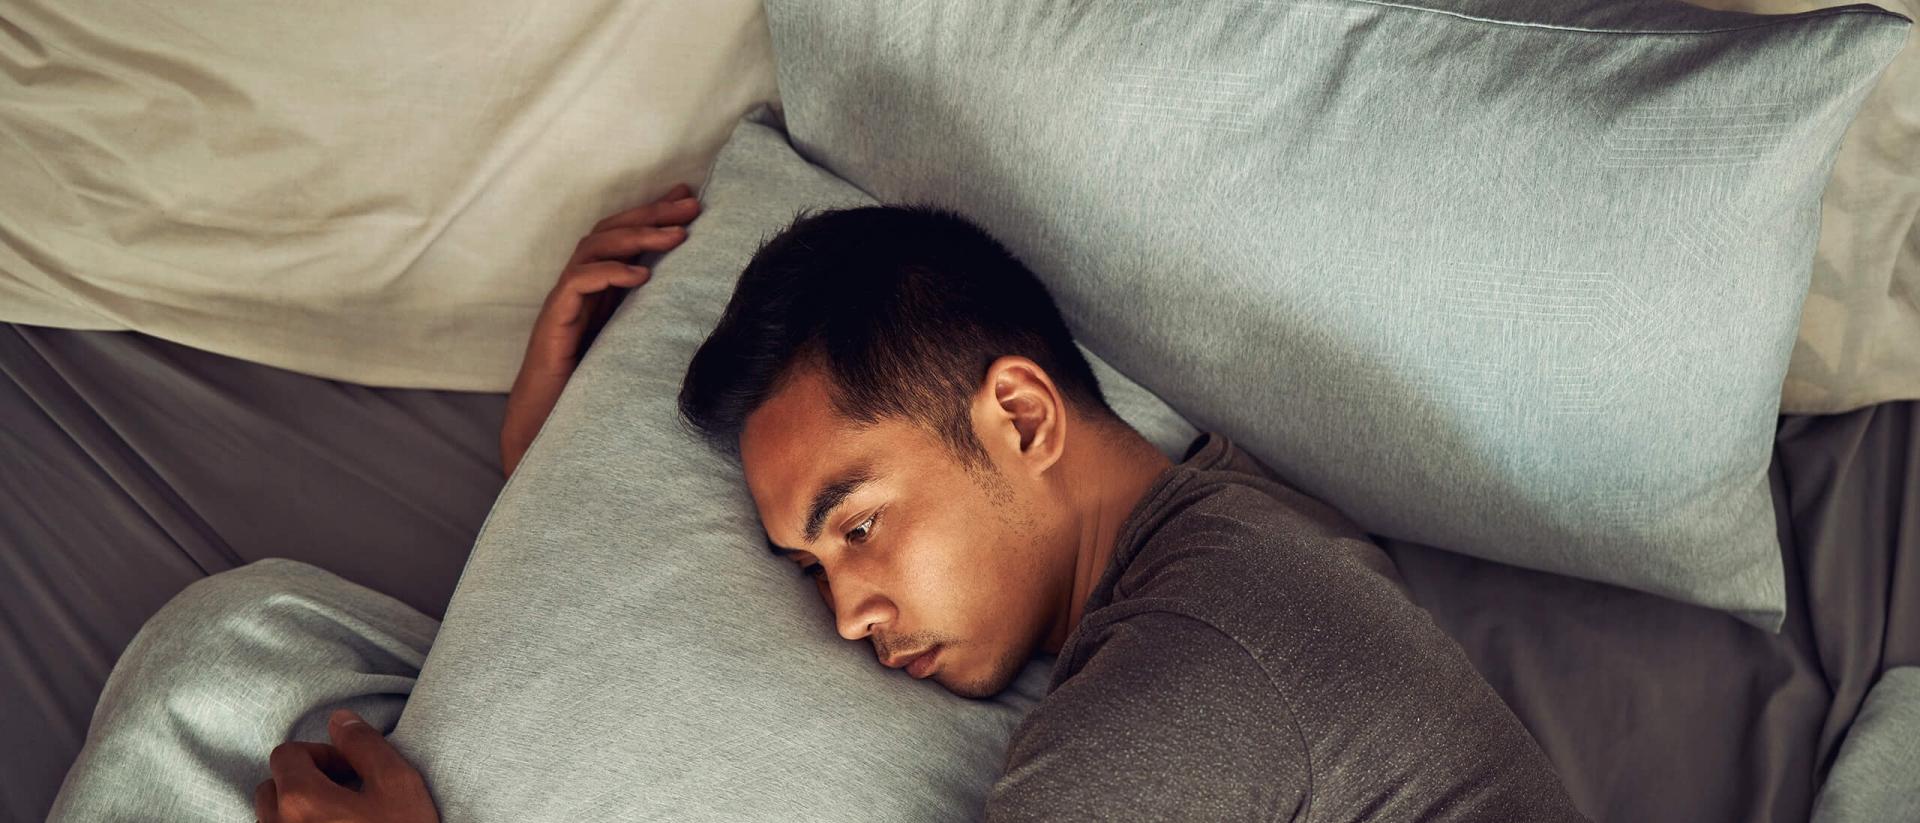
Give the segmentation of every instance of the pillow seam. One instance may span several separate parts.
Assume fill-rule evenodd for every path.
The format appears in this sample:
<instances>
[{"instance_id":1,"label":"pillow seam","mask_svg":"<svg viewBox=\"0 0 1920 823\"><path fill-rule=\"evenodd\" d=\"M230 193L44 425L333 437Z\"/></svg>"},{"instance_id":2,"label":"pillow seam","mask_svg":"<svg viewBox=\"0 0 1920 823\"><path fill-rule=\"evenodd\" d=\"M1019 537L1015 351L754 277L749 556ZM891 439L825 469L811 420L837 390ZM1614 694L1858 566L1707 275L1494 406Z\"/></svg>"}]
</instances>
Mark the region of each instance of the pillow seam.
<instances>
[{"instance_id":1,"label":"pillow seam","mask_svg":"<svg viewBox=\"0 0 1920 823\"><path fill-rule=\"evenodd\" d=\"M1773 19L1741 26L1693 30L1647 30L1594 28L1482 17L1458 11L1422 7L1384 0L1343 0L1347 3L1442 15L1469 21L1500 26L1595 34L1639 36L1705 35L1737 32L1788 24L1792 21L1824 17L1862 14L1895 18L1911 24L1911 19L1891 11L1862 4L1783 15L1756 15Z\"/></svg>"}]
</instances>

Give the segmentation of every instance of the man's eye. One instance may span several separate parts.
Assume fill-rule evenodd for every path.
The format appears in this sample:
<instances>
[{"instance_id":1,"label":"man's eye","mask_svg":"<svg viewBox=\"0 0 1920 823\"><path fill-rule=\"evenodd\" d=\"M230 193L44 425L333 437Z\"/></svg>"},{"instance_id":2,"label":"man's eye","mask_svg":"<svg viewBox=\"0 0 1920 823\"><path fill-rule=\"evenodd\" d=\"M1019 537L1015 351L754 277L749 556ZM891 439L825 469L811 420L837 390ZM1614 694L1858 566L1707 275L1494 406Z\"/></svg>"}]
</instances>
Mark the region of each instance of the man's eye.
<instances>
[{"instance_id":1,"label":"man's eye","mask_svg":"<svg viewBox=\"0 0 1920 823\"><path fill-rule=\"evenodd\" d=\"M871 534L879 515L878 511L847 532L847 541L857 544L865 542Z\"/></svg>"},{"instance_id":2,"label":"man's eye","mask_svg":"<svg viewBox=\"0 0 1920 823\"><path fill-rule=\"evenodd\" d=\"M826 574L823 567L818 562L805 566L801 569L802 573L810 577L820 580L826 580Z\"/></svg>"}]
</instances>

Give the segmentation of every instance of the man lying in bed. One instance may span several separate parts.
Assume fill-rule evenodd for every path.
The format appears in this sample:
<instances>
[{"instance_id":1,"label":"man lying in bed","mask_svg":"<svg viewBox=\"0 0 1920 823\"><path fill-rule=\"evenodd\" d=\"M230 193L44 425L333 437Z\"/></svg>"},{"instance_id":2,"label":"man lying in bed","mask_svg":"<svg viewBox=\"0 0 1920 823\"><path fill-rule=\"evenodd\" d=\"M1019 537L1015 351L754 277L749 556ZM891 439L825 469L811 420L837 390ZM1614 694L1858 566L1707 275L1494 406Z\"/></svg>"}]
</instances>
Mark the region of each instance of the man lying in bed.
<instances>
[{"instance_id":1,"label":"man lying in bed","mask_svg":"<svg viewBox=\"0 0 1920 823\"><path fill-rule=\"evenodd\" d=\"M995 240L959 217L935 210L873 207L806 215L760 249L742 276L722 320L692 360L679 399L684 416L719 446L736 451L772 550L810 573L845 639L870 642L880 662L969 698L995 695L1036 651L1059 652L1048 695L1017 729L988 805L988 819L1581 820L1541 751L1452 640L1404 595L1390 559L1339 512L1290 488L1220 435L1201 435L1175 465L1111 412L1045 287ZM660 202L606 220L584 241L542 313L511 400L503 447L509 471L552 406L608 289L645 280L619 259L676 245L698 204ZM432 803L423 792L382 794L380 785L418 786L418 780L370 780L359 794L309 778L260 786L262 819L433 819ZM343 743L410 777L413 771L368 725L333 726ZM331 755L304 743L274 760L311 772Z\"/></svg>"}]
</instances>

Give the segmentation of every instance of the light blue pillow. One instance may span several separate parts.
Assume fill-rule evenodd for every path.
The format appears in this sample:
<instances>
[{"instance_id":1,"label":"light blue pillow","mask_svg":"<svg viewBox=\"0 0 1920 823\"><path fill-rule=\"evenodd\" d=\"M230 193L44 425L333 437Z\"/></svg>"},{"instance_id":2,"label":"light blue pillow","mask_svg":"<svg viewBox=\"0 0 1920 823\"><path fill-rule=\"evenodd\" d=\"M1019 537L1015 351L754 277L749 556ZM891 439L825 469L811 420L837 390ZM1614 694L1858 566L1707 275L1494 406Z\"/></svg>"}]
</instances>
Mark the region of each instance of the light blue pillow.
<instances>
[{"instance_id":1,"label":"light blue pillow","mask_svg":"<svg viewBox=\"0 0 1920 823\"><path fill-rule=\"evenodd\" d=\"M770 553L737 466L681 424L675 400L687 362L717 321L744 266L761 242L787 226L798 210L869 205L875 201L796 155L764 106L741 121L713 165L701 193L704 208L684 244L660 260L649 283L631 293L597 339L491 511L395 735L421 766L447 820L958 821L978 819L1013 727L1042 695L1052 658L1039 657L1007 692L991 700L967 700L879 665L869 644L842 640L811 582ZM1152 396L1096 361L1095 369L1115 409L1165 452L1177 454L1196 432Z\"/></svg>"},{"instance_id":2,"label":"light blue pillow","mask_svg":"<svg viewBox=\"0 0 1920 823\"><path fill-rule=\"evenodd\" d=\"M1768 19L1664 3L1214 0L1083 3L768 0L779 85L792 140L806 156L881 199L947 205L978 220L1047 280L1079 338L1202 427L1226 432L1304 490L1337 506L1374 533L1658 593L1776 627L1784 614L1783 576L1766 476L1778 403L1814 253L1819 201L1840 138L1871 84L1907 37L1908 20L1864 5Z\"/></svg>"}]
</instances>

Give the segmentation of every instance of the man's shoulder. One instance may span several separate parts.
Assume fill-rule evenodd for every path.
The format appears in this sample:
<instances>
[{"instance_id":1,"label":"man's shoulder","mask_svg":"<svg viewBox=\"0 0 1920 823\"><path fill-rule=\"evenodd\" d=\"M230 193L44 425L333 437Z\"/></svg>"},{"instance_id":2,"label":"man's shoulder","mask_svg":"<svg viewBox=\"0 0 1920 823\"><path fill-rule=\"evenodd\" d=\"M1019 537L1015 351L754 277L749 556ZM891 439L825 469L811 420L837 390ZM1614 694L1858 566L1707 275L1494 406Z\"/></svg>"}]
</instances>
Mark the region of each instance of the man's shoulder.
<instances>
[{"instance_id":1,"label":"man's shoulder","mask_svg":"<svg viewBox=\"0 0 1920 823\"><path fill-rule=\"evenodd\" d=\"M1210 432L1197 437L1187 450L1182 466L1191 470L1194 490L1233 494L1251 492L1270 498L1274 506L1313 523L1322 530L1335 534L1365 537L1361 527L1335 506L1311 495L1297 486L1291 478L1271 467L1224 435Z\"/></svg>"},{"instance_id":2,"label":"man's shoulder","mask_svg":"<svg viewBox=\"0 0 1920 823\"><path fill-rule=\"evenodd\" d=\"M994 788L988 806L987 820L1097 819L1102 820L1252 819L1289 820L1307 803L1311 771L1304 737L1264 665L1231 637L1204 620L1180 612L1147 609L1093 628L1097 638L1066 653L1060 664L1071 670L1017 727L1009 743L1006 773Z\"/></svg>"},{"instance_id":3,"label":"man's shoulder","mask_svg":"<svg viewBox=\"0 0 1920 823\"><path fill-rule=\"evenodd\" d=\"M1138 701L1169 704L1247 701L1266 716L1286 719L1264 730L1311 773L1345 775L1340 780L1308 782L1308 796L1316 810L1390 809L1403 819L1579 819L1544 756L1460 649L1406 593L1384 552L1364 534L1331 527L1262 493L1256 484L1216 477L1215 482L1193 485L1151 533L1144 534L1127 566L1120 569L1112 600L1088 612L1056 668L1056 683L1073 676L1084 690L1100 693L1118 683ZM1458 790L1479 798L1448 813L1434 811ZM1181 671L1232 685L1220 690L1168 674Z\"/></svg>"},{"instance_id":4,"label":"man's shoulder","mask_svg":"<svg viewBox=\"0 0 1920 823\"><path fill-rule=\"evenodd\" d=\"M1452 643L1409 595L1389 555L1364 532L1333 510L1300 505L1298 499L1312 500L1276 480L1239 470L1193 468L1176 489L1155 502L1156 512L1141 524L1123 564L1116 570L1108 598L1086 614L1080 644L1097 643L1110 626L1155 612L1182 614L1211 627L1232 640L1275 674L1280 691L1317 690L1323 685L1301 675L1340 666L1383 676L1401 674L1414 654L1353 659L1354 648L1399 648L1411 651Z\"/></svg>"},{"instance_id":5,"label":"man's shoulder","mask_svg":"<svg viewBox=\"0 0 1920 823\"><path fill-rule=\"evenodd\" d=\"M1143 520L1114 582L1111 603L1143 599L1186 603L1185 611L1207 618L1232 633L1233 615L1247 611L1269 620L1285 616L1273 610L1277 603L1287 604L1286 614L1318 606L1348 611L1374 601L1411 605L1394 563L1378 544L1344 515L1272 477L1235 468L1190 469L1178 488L1157 503L1156 511Z\"/></svg>"},{"instance_id":6,"label":"man's shoulder","mask_svg":"<svg viewBox=\"0 0 1920 823\"><path fill-rule=\"evenodd\" d=\"M1022 776L1060 741L1084 741L1103 758L1127 753L1113 742L1139 739L1130 729L1157 740L1182 741L1153 750L1153 764L1101 762L1096 774L1168 773L1244 751L1260 752L1259 774L1285 774L1284 792L1242 800L1240 808L1267 808L1277 820L1304 808L1335 818L1368 810L1393 819L1579 819L1543 754L1458 647L1407 594L1385 552L1353 524L1298 502L1278 480L1189 460L1148 497L1108 578L1111 584L1090 607L1056 662L1053 692L1018 738L1010 774Z\"/></svg>"}]
</instances>

